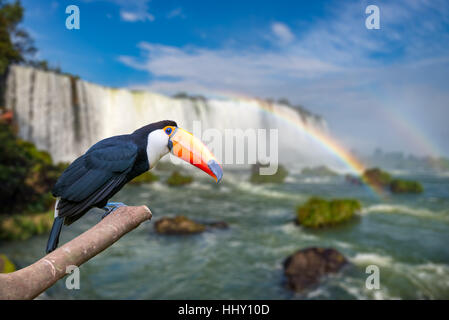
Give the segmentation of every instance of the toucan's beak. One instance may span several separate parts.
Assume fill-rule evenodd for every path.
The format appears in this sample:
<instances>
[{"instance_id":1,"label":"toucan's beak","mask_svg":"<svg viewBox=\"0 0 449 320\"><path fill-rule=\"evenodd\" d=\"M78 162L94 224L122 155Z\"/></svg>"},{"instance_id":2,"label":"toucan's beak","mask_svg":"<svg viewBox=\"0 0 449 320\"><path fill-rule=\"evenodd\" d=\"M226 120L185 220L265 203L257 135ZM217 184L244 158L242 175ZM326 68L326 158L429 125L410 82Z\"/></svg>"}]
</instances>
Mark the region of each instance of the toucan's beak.
<instances>
[{"instance_id":1,"label":"toucan's beak","mask_svg":"<svg viewBox=\"0 0 449 320\"><path fill-rule=\"evenodd\" d=\"M222 178L223 174L222 169L215 157L201 141L188 132L180 128L176 128L169 138L169 148L174 155L195 166L202 170L214 178L218 184Z\"/></svg>"}]
</instances>

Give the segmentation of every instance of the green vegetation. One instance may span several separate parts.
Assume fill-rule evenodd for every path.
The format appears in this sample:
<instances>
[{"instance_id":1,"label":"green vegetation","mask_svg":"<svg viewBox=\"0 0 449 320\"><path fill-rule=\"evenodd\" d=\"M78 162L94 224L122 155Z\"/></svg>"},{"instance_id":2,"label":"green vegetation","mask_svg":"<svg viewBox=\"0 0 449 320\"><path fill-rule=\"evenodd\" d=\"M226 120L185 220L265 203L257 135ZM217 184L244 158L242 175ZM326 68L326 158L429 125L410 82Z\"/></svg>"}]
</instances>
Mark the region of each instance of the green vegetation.
<instances>
[{"instance_id":1,"label":"green vegetation","mask_svg":"<svg viewBox=\"0 0 449 320\"><path fill-rule=\"evenodd\" d=\"M252 166L252 172L250 178L250 182L255 184L272 183L282 183L288 175L288 171L281 165L279 163L278 168L278 169L275 174L271 175L260 175L260 170L263 166L258 163Z\"/></svg>"},{"instance_id":2,"label":"green vegetation","mask_svg":"<svg viewBox=\"0 0 449 320\"><path fill-rule=\"evenodd\" d=\"M369 184L378 187L384 188L389 186L392 180L390 174L378 168L374 168L370 169L367 169L363 174L363 180L367 182Z\"/></svg>"},{"instance_id":3,"label":"green vegetation","mask_svg":"<svg viewBox=\"0 0 449 320\"><path fill-rule=\"evenodd\" d=\"M303 168L301 172L301 174L306 175L317 176L321 177L330 176L337 176L338 174L327 167L325 166L318 166L316 167L310 167L312 168L307 167Z\"/></svg>"},{"instance_id":4,"label":"green vegetation","mask_svg":"<svg viewBox=\"0 0 449 320\"><path fill-rule=\"evenodd\" d=\"M8 273L13 272L16 270L15 266L4 254L0 254L0 273Z\"/></svg>"},{"instance_id":5,"label":"green vegetation","mask_svg":"<svg viewBox=\"0 0 449 320\"><path fill-rule=\"evenodd\" d=\"M178 171L174 171L171 176L167 179L167 184L170 186L180 186L184 185L189 184L194 181L192 176L183 175Z\"/></svg>"},{"instance_id":6,"label":"green vegetation","mask_svg":"<svg viewBox=\"0 0 449 320\"><path fill-rule=\"evenodd\" d=\"M148 171L138 176L131 181L129 182L132 184L139 184L152 183L159 180L159 177L151 172L149 171Z\"/></svg>"},{"instance_id":7,"label":"green vegetation","mask_svg":"<svg viewBox=\"0 0 449 320\"><path fill-rule=\"evenodd\" d=\"M406 180L405 180L396 179L391 182L390 188L391 192L396 193L421 193L423 192L423 188L421 184L419 182Z\"/></svg>"},{"instance_id":8,"label":"green vegetation","mask_svg":"<svg viewBox=\"0 0 449 320\"><path fill-rule=\"evenodd\" d=\"M59 67L53 67L45 60L37 60L33 57L37 51L34 45L34 41L26 31L19 26L22 21L24 16L24 9L19 0L13 2L11 1L0 0L0 76L4 75L10 65L16 63L23 63L45 71L52 71L58 73L62 73Z\"/></svg>"},{"instance_id":9,"label":"green vegetation","mask_svg":"<svg viewBox=\"0 0 449 320\"><path fill-rule=\"evenodd\" d=\"M40 212L47 211L54 201L50 193L50 191L59 176L67 165L63 164L54 165L50 156L47 152L37 150L33 144L17 138L11 126L0 121L0 181L3 181L0 185L0 214L10 213L31 212Z\"/></svg>"},{"instance_id":10,"label":"green vegetation","mask_svg":"<svg viewBox=\"0 0 449 320\"><path fill-rule=\"evenodd\" d=\"M47 212L54 203L54 199L50 191L58 178L67 165L63 164L54 165L50 155L46 152L37 150L33 144L17 138L12 126L0 120L0 181L3 181L0 185L0 239L7 240L24 240L33 235L47 232L51 227L53 219L51 212Z\"/></svg>"},{"instance_id":11,"label":"green vegetation","mask_svg":"<svg viewBox=\"0 0 449 320\"><path fill-rule=\"evenodd\" d=\"M324 199L313 197L297 209L297 217L296 222L301 225L311 228L317 228L335 225L349 220L353 217L355 212L361 210L361 205L359 201L352 199L336 199L328 201Z\"/></svg>"},{"instance_id":12,"label":"green vegetation","mask_svg":"<svg viewBox=\"0 0 449 320\"><path fill-rule=\"evenodd\" d=\"M25 64L46 71L52 71L58 73L62 73L59 67L51 67L48 62L44 60L37 60L35 57L37 50L34 45L34 41L24 29L19 26L22 21L24 16L24 9L19 0L14 1L0 0L0 105L4 105L4 99L5 81L8 68L12 64Z\"/></svg>"},{"instance_id":13,"label":"green vegetation","mask_svg":"<svg viewBox=\"0 0 449 320\"><path fill-rule=\"evenodd\" d=\"M33 41L25 30L19 27L19 25L23 18L24 10L19 1L11 2L0 0L0 74L4 74L8 67L12 63L17 63L26 61L26 56L36 52Z\"/></svg>"},{"instance_id":14,"label":"green vegetation","mask_svg":"<svg viewBox=\"0 0 449 320\"><path fill-rule=\"evenodd\" d=\"M388 189L393 193L419 193L423 192L423 187L419 182L399 179L393 179L390 174L378 168L373 168L365 171L363 175L363 179L369 184L378 187Z\"/></svg>"},{"instance_id":15,"label":"green vegetation","mask_svg":"<svg viewBox=\"0 0 449 320\"><path fill-rule=\"evenodd\" d=\"M44 213L34 213L22 214L10 216L5 216L0 218L0 240L26 240L32 236L47 233L51 229L53 221L53 214L52 210Z\"/></svg>"}]
</instances>

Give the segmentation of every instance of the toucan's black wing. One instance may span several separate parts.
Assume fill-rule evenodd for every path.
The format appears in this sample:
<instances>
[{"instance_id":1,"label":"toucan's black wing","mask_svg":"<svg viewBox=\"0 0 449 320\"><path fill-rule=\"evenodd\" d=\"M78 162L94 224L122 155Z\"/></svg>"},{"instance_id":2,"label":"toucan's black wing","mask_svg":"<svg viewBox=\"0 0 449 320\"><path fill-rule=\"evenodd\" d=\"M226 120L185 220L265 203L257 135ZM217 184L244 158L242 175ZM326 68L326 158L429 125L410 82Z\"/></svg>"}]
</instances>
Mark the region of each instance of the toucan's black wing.
<instances>
[{"instance_id":1,"label":"toucan's black wing","mask_svg":"<svg viewBox=\"0 0 449 320\"><path fill-rule=\"evenodd\" d=\"M134 143L120 137L116 137L103 140L93 146L82 156L74 161L64 172L58 180L53 190L53 196L61 198L58 207L58 215L62 217L75 215L111 196L111 194L126 183L126 177L133 167L138 153L138 148Z\"/></svg>"}]
</instances>

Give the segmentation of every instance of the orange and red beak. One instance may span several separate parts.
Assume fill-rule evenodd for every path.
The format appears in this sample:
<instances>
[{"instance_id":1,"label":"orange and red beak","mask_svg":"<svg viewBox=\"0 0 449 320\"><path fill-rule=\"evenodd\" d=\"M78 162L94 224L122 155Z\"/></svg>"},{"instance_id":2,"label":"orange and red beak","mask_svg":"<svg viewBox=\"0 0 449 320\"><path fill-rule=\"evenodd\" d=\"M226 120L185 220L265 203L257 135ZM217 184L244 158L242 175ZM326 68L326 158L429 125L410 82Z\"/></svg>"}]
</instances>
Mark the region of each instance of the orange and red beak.
<instances>
[{"instance_id":1,"label":"orange and red beak","mask_svg":"<svg viewBox=\"0 0 449 320\"><path fill-rule=\"evenodd\" d=\"M175 128L169 139L169 148L174 155L197 167L211 176L215 179L217 183L222 179L223 173L222 169L215 157L202 142L186 130L179 128Z\"/></svg>"}]
</instances>

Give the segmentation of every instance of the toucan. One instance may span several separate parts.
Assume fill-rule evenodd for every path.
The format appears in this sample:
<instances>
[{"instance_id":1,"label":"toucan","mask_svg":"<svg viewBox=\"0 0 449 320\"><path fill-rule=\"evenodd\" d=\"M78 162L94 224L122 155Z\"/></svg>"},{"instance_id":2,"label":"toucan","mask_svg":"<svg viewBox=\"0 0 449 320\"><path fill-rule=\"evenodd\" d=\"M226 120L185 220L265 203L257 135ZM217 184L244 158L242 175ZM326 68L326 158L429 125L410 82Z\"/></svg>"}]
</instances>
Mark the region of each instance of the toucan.
<instances>
[{"instance_id":1,"label":"toucan","mask_svg":"<svg viewBox=\"0 0 449 320\"><path fill-rule=\"evenodd\" d=\"M107 201L113 196L129 181L153 168L161 158L170 152L176 156L194 165L214 178L218 184L223 175L222 169L215 157L200 140L196 138L189 132L178 127L176 121L164 120L147 125L129 134L115 136L99 141L87 150L87 152L72 162L60 176L52 190L52 194L56 198L54 222L49 237L46 249L48 254L57 248L60 234L63 224L70 225L81 217L93 207L105 209L104 217L125 204Z\"/></svg>"}]
</instances>

